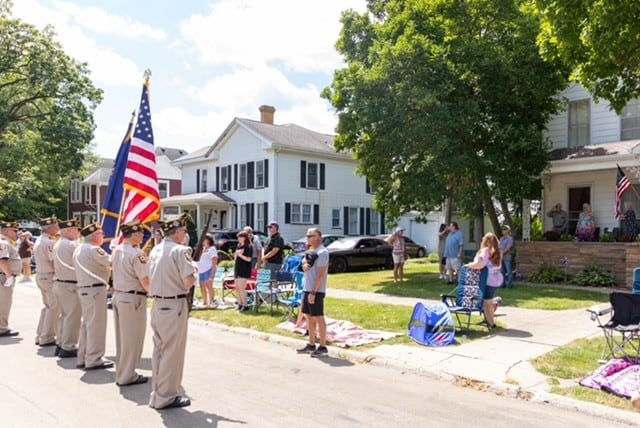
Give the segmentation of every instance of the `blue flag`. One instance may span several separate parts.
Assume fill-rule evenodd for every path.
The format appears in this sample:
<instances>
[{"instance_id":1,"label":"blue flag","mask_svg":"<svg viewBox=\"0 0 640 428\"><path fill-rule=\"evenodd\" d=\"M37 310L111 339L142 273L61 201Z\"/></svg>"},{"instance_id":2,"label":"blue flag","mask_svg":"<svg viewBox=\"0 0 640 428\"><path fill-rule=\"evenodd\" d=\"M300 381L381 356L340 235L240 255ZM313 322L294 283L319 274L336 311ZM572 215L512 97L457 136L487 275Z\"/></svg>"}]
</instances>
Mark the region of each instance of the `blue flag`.
<instances>
[{"instance_id":1,"label":"blue flag","mask_svg":"<svg viewBox=\"0 0 640 428\"><path fill-rule=\"evenodd\" d=\"M124 177L128 161L129 152L131 144L132 132L135 114L134 112L129 123L127 131L119 149L109 181L104 207L101 211L102 215L102 227L104 232L105 238L103 249L111 254L111 241L118 238L118 229L121 213L121 207L123 202L124 188Z\"/></svg>"}]
</instances>

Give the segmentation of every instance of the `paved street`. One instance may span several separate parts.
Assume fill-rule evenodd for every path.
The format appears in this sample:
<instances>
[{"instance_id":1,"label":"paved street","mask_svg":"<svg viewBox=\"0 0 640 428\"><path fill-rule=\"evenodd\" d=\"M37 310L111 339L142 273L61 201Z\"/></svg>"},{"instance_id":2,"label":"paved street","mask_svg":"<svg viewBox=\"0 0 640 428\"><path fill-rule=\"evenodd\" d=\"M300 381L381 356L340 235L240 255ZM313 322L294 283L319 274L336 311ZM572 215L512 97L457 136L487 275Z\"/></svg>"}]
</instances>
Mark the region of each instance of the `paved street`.
<instances>
[{"instance_id":1,"label":"paved street","mask_svg":"<svg viewBox=\"0 0 640 428\"><path fill-rule=\"evenodd\" d=\"M19 338L0 338L0 360L3 366L0 381L0 411L3 427L112 427L283 427L403 427L412 424L431 427L470 426L512 427L625 426L611 421L548 405L501 397L391 368L359 364L333 358L319 360L296 354L291 347L264 340L257 336L226 332L195 320L190 323L184 386L193 404L188 408L157 411L147 407L150 384L118 388L114 383L114 370L87 372L75 369L75 359L54 359L52 348L37 349L33 343L36 316L40 308L39 294L34 284L20 283L15 291L11 327L22 332ZM141 372L150 376L151 336L148 331ZM112 324L110 319L106 357L113 359L114 353Z\"/></svg>"}]
</instances>

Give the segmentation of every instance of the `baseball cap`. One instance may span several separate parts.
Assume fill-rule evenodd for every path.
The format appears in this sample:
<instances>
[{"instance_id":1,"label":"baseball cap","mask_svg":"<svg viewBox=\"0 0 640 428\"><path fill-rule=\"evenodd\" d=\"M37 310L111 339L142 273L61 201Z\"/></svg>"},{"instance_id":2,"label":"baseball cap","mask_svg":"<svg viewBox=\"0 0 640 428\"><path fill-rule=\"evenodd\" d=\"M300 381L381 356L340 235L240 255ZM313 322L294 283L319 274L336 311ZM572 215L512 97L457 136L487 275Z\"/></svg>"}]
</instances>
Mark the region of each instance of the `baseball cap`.
<instances>
[{"instance_id":1,"label":"baseball cap","mask_svg":"<svg viewBox=\"0 0 640 428\"><path fill-rule=\"evenodd\" d=\"M271 221L270 223L269 221L268 227L274 227L279 228L279 224L275 221Z\"/></svg>"},{"instance_id":2,"label":"baseball cap","mask_svg":"<svg viewBox=\"0 0 640 428\"><path fill-rule=\"evenodd\" d=\"M505 224L502 228L502 230L509 230L509 231L511 230L510 226L506 225Z\"/></svg>"}]
</instances>

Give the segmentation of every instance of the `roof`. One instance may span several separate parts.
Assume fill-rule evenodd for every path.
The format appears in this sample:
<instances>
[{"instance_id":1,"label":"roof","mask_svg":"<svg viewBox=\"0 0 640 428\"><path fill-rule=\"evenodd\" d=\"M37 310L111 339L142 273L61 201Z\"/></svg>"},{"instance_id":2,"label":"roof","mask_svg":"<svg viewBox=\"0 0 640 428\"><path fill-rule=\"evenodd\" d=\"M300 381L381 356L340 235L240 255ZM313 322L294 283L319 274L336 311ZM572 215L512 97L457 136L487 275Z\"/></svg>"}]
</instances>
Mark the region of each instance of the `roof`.
<instances>
[{"instance_id":1,"label":"roof","mask_svg":"<svg viewBox=\"0 0 640 428\"><path fill-rule=\"evenodd\" d=\"M101 161L100 166L81 182L85 184L89 184L108 185L115 162L113 159L102 158ZM165 180L181 180L181 170L171 164L171 159L165 154L156 154L156 171L158 179Z\"/></svg>"},{"instance_id":2,"label":"roof","mask_svg":"<svg viewBox=\"0 0 640 428\"><path fill-rule=\"evenodd\" d=\"M191 203L193 204L200 203L198 204L209 203L235 203L234 200L219 192L205 192L201 193L196 193L172 196L161 199L161 205L176 204L182 205Z\"/></svg>"},{"instance_id":3,"label":"roof","mask_svg":"<svg viewBox=\"0 0 640 428\"><path fill-rule=\"evenodd\" d=\"M629 140L627 141L623 141L578 147L557 149L550 151L550 159L553 161L588 158L600 156L627 155L634 155L640 152L640 140Z\"/></svg>"},{"instance_id":4,"label":"roof","mask_svg":"<svg viewBox=\"0 0 640 428\"><path fill-rule=\"evenodd\" d=\"M175 148L159 147L155 147L155 154L158 156L164 155L172 161L188 154L188 152L182 149Z\"/></svg>"}]
</instances>

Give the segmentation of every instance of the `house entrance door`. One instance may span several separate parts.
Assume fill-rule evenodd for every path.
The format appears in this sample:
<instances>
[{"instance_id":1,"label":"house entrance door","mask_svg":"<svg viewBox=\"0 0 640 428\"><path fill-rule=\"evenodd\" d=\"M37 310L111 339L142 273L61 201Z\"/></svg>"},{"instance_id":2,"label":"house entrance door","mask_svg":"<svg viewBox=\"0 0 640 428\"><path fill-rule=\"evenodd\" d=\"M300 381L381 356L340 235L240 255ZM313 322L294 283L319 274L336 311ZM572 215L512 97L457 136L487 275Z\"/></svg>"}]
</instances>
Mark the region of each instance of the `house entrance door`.
<instances>
[{"instance_id":1,"label":"house entrance door","mask_svg":"<svg viewBox=\"0 0 640 428\"><path fill-rule=\"evenodd\" d=\"M569 219L569 234L575 236L576 228L580 212L582 212L582 205L585 203L591 204L590 195L591 195L591 191L590 187L576 187L574 188L569 188L569 206L567 207Z\"/></svg>"}]
</instances>

